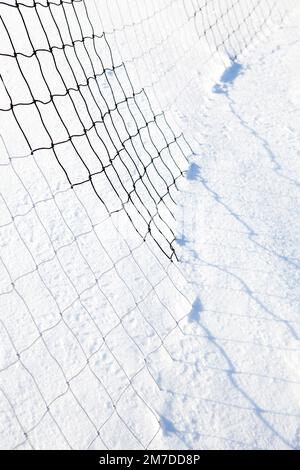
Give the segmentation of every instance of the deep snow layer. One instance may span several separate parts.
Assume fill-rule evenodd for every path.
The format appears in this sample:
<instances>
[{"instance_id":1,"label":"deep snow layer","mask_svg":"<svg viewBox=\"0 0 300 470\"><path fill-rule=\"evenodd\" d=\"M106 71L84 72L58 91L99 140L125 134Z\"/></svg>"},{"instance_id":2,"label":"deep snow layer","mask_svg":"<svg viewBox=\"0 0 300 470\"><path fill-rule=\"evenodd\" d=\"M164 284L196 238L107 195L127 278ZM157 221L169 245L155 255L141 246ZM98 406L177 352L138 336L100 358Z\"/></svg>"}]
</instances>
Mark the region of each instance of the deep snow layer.
<instances>
[{"instance_id":1,"label":"deep snow layer","mask_svg":"<svg viewBox=\"0 0 300 470\"><path fill-rule=\"evenodd\" d=\"M213 88L206 102L198 137L200 152L194 158L188 174L182 206L182 236L180 241L185 273L198 293L190 317L189 330L194 339L177 352L182 367L181 380L175 375L165 387L170 389L168 416L177 431L173 433L172 445L180 445L181 439L193 447L208 448L261 449L300 449L300 218L299 214L300 200L300 34L299 30L300 11L263 44L259 51L227 70Z\"/></svg>"}]
</instances>

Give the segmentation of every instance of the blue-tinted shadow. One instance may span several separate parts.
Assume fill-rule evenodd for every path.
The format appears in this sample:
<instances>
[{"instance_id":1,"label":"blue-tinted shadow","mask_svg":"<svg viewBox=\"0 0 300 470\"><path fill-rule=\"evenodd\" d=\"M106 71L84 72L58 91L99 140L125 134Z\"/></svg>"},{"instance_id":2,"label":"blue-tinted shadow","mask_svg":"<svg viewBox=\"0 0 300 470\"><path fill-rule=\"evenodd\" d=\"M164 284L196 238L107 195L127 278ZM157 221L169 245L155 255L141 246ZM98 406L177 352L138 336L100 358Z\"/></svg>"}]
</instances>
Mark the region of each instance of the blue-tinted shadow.
<instances>
[{"instance_id":1,"label":"blue-tinted shadow","mask_svg":"<svg viewBox=\"0 0 300 470\"><path fill-rule=\"evenodd\" d=\"M188 243L188 239L184 236L186 235L182 234L181 237L176 239L176 243L180 246L182 246L182 247L187 245Z\"/></svg>"},{"instance_id":2,"label":"blue-tinted shadow","mask_svg":"<svg viewBox=\"0 0 300 470\"><path fill-rule=\"evenodd\" d=\"M233 62L230 67L229 67L226 69L221 77L220 81L225 84L233 84L233 83L237 77L241 74L243 70L243 66L237 62Z\"/></svg>"},{"instance_id":3,"label":"blue-tinted shadow","mask_svg":"<svg viewBox=\"0 0 300 470\"><path fill-rule=\"evenodd\" d=\"M164 434L167 435L172 433L177 434L177 430L172 422L165 417L164 416L160 416L160 421Z\"/></svg>"},{"instance_id":4,"label":"blue-tinted shadow","mask_svg":"<svg viewBox=\"0 0 300 470\"><path fill-rule=\"evenodd\" d=\"M240 63L236 62L232 62L231 66L226 69L222 75L220 79L220 83L216 84L213 88L213 92L216 93L227 93L227 89L228 85L232 85L236 79L243 71L243 67Z\"/></svg>"}]
</instances>

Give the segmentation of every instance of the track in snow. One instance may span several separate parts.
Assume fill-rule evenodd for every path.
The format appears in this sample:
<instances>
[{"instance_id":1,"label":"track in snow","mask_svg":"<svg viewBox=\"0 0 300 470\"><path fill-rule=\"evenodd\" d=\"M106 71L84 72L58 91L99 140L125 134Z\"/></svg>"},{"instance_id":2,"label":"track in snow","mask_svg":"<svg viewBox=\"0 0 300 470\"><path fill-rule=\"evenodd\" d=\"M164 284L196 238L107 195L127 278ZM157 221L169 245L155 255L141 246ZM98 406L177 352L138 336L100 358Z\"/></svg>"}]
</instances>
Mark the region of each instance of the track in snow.
<instances>
[{"instance_id":1,"label":"track in snow","mask_svg":"<svg viewBox=\"0 0 300 470\"><path fill-rule=\"evenodd\" d=\"M285 27L281 28L264 48L264 54L249 55L239 64L235 64L227 70L213 88L204 108L204 119L198 132L199 154L194 156L187 176L182 203L182 234L179 241L185 274L195 288L196 298L187 329L194 339L177 355L184 364L181 381L172 382L173 399L169 403L169 415L174 419L175 425L194 447L209 448L256 448L267 449L300 448L300 270L300 219L299 215L300 195L300 100L297 82L300 78L300 36L298 26L300 17L299 10Z\"/></svg>"}]
</instances>

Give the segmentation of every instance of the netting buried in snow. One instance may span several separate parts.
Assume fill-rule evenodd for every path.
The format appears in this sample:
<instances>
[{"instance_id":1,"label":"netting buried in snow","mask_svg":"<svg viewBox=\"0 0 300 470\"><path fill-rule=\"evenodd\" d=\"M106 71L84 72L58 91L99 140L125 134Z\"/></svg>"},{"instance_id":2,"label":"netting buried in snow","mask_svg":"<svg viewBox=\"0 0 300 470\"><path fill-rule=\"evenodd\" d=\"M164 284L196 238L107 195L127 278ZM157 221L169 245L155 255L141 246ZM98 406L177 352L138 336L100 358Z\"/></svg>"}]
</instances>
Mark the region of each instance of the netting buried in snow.
<instances>
[{"instance_id":1,"label":"netting buried in snow","mask_svg":"<svg viewBox=\"0 0 300 470\"><path fill-rule=\"evenodd\" d=\"M168 342L186 336L184 323L194 300L176 258L176 183L182 176L192 151L177 116L195 116L205 77L226 60L232 60L276 22L280 21L292 2L258 1L175 0L171 1L105 0L42 1L25 0L21 2L0 1L0 167L1 179L0 202L0 325L3 350L0 367L1 442L5 448L159 448L164 429L161 414L164 398L158 379L160 363L174 360Z\"/></svg>"}]
</instances>

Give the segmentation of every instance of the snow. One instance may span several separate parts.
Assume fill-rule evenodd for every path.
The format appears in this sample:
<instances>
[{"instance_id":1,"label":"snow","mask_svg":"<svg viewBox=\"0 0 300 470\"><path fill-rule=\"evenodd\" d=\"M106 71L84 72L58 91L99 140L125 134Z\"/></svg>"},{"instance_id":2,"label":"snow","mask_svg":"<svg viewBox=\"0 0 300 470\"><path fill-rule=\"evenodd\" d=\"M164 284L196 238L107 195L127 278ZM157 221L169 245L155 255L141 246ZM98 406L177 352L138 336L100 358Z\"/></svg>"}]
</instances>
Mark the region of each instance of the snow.
<instances>
[{"instance_id":1,"label":"snow","mask_svg":"<svg viewBox=\"0 0 300 470\"><path fill-rule=\"evenodd\" d=\"M277 8L244 54L238 52L260 25L270 3L263 0L251 23L245 23L227 44L222 42L222 25L217 38L201 36L201 16L193 16L194 2L145 1L145 11L133 0L121 2L101 0L100 4L87 0L96 30L115 31L111 38L113 56L124 61L135 89L145 88L155 113L164 109L172 129L181 130L194 150L192 156L185 140L180 142L189 158L188 166L178 154L175 162L186 167L185 178L178 180L177 207L167 200L177 219L177 261L164 255L150 236L144 242L122 212L108 213L88 184L75 185L85 177L86 170L74 158L71 148L58 146L59 159L69 171L73 188L55 159L37 113L24 104L17 112L32 146L42 148L31 153L9 112L1 122L0 137L0 448L19 449L300 449L300 375L299 277L300 252L299 188L300 56L299 6L278 26L284 7ZM14 101L25 103L32 101L8 57L0 56L4 79L9 81ZM31 54L14 10L0 5L22 53ZM47 104L39 104L51 135L59 142L65 138L65 131ZM39 72L23 61L37 100L49 100ZM61 84L47 55L39 53L51 90L62 94ZM77 121L62 96L60 107L71 132L80 134ZM83 138L76 143L92 171L96 173L98 163ZM95 185L111 212L115 207L114 196L99 177ZM89 117L79 100L76 105L85 123L99 119L97 107L89 96ZM144 112L152 115L144 94L135 96ZM1 109L8 109L9 102L0 82ZM45 20L53 41L60 41L50 20ZM47 47L35 28L34 47ZM172 215L162 208L159 214L172 227ZM112 60L103 41L98 41L106 61ZM224 29L234 25L237 18L225 16ZM168 126L161 119L160 124L168 139L173 139ZM221 43L217 54L210 54L213 39ZM122 67L117 73L122 83L129 84ZM36 20L32 10L22 7L30 21ZM121 183L131 183L120 165ZM207 10L211 23L220 10ZM101 86L109 98L107 82L102 78ZM71 88L73 78L65 73L65 79ZM48 9L40 6L40 15L47 16ZM4 41L0 52L11 51ZM157 175L151 177L161 192ZM145 152L142 145L136 147L140 156ZM63 37L68 34L60 18ZM76 8L84 16L81 1ZM245 3L237 15L245 15ZM81 73L74 62L74 71Z\"/></svg>"},{"instance_id":2,"label":"snow","mask_svg":"<svg viewBox=\"0 0 300 470\"><path fill-rule=\"evenodd\" d=\"M299 158L300 154L299 137L300 108L298 86L300 75L299 11L257 51L225 71L208 96L198 134L199 154L194 156L187 176L182 203L182 231L180 247L185 275L193 285L197 296L185 332L192 335L195 342L182 357L182 361L193 365L188 366L175 390L170 385L176 399L170 401L168 417L181 432L176 434L176 440L185 437L189 446L202 448L297 449L300 445L300 381L299 371L300 351L299 346L300 330L299 319L300 295L299 282L300 244L299 195L300 175ZM197 379L190 380L190 374L198 374ZM196 439L191 430L200 433Z\"/></svg>"}]
</instances>

